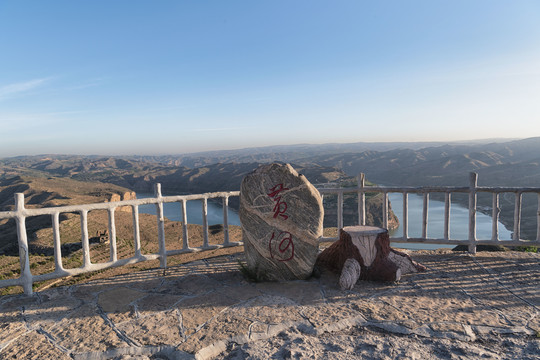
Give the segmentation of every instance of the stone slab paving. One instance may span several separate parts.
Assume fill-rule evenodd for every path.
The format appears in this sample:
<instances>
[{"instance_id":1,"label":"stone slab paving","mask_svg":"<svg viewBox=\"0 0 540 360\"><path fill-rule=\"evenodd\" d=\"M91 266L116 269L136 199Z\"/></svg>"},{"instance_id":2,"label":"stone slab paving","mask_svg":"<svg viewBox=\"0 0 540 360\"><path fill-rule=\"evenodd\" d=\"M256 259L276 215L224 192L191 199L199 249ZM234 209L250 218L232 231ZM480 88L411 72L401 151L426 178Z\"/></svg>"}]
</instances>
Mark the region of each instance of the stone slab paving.
<instances>
[{"instance_id":1,"label":"stone slab paving","mask_svg":"<svg viewBox=\"0 0 540 360\"><path fill-rule=\"evenodd\" d=\"M428 272L404 276L399 283L360 282L350 291L340 291L337 276L326 272L317 278L277 283L252 283L245 281L237 265L242 254L202 260L169 268L134 273L72 286L49 289L29 297L22 295L0 297L0 359L283 359L296 358L369 359L420 358L461 359L540 359L540 254L505 252L479 253L475 256L439 250L411 252L411 257L428 267Z\"/></svg>"}]
</instances>

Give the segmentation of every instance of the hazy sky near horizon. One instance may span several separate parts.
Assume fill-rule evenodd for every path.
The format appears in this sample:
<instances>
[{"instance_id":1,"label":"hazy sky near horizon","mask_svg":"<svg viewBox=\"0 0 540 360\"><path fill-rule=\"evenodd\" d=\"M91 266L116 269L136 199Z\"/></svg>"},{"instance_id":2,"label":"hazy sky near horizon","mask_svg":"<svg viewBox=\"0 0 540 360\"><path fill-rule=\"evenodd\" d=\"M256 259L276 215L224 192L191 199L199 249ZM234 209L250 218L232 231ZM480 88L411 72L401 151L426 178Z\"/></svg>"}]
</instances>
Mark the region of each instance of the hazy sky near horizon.
<instances>
[{"instance_id":1,"label":"hazy sky near horizon","mask_svg":"<svg viewBox=\"0 0 540 360\"><path fill-rule=\"evenodd\" d=\"M170 154L284 144L376 141L443 141L500 137L517 138L540 136L540 0L500 0L320 1L316 0L280 1L143 1L139 0L91 1L0 1L0 157L52 153L75 154Z\"/></svg>"}]
</instances>

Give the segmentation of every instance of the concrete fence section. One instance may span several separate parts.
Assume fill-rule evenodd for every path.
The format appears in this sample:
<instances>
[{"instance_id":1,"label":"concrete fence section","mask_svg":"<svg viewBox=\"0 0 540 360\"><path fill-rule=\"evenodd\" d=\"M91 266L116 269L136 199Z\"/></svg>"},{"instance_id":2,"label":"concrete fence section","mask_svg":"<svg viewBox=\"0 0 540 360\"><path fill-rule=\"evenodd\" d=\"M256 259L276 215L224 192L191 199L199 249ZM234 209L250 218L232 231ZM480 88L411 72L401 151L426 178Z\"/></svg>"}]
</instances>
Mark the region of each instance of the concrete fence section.
<instances>
[{"instance_id":1,"label":"concrete fence section","mask_svg":"<svg viewBox=\"0 0 540 360\"><path fill-rule=\"evenodd\" d=\"M383 219L383 227L387 227L389 214L388 199L388 193L399 193L403 195L403 218L401 222L404 234L400 237L391 237L389 241L397 243L417 243L455 245L468 244L470 254L475 254L477 245L534 246L540 246L540 188L510 187L477 187L478 174L470 172L469 186L465 187L432 186L426 187L400 187L378 186L365 186L365 179L364 174L358 174L358 188L319 188L320 194L337 194L337 228L343 228L343 195L349 193L358 193L358 224L366 226L365 201L366 193L381 193L383 197L382 215ZM468 204L469 218L467 239L450 239L450 224L451 198L453 193L461 193L468 194ZM536 193L538 197L537 226L536 239L522 239L520 230L521 226L521 201L523 193ZM477 239L476 230L477 193L492 193L492 235L490 239ZM444 231L443 238L428 238L428 222L429 196L433 193L444 194L445 201L444 220ZM499 239L498 228L500 210L499 203L500 194L514 194L515 198L513 233L512 240L508 241ZM408 237L408 194L421 194L423 198L422 225L421 237ZM338 238L321 238L321 241L334 241Z\"/></svg>"},{"instance_id":2,"label":"concrete fence section","mask_svg":"<svg viewBox=\"0 0 540 360\"><path fill-rule=\"evenodd\" d=\"M159 259L161 268L167 268L167 256L193 252L205 251L223 247L241 246L243 242L230 242L228 220L229 198L241 195L239 191L172 196L162 196L160 184L156 184L154 197L149 198L92 204L75 205L34 209L27 209L24 205L24 195L20 193L15 194L15 211L0 212L0 219L15 219L17 228L20 264L20 276L14 279L0 280L0 287L22 286L26 294L32 294L32 283L77 275L93 271L151 260ZM467 244L471 253L475 254L477 245L482 244L520 246L540 246L540 188L484 187L477 187L477 174L471 173L469 187L399 187L365 186L365 174L359 174L357 187L339 188L318 188L322 195L337 195L337 228L343 228L343 207L345 194L358 194L358 224L366 225L366 207L365 202L367 193L383 193L383 226L388 227L388 193L401 193L403 197L402 237L392 237L389 241L397 243L417 243L454 245ZM48 274L36 275L31 274L26 223L28 217L51 215L53 235L55 270ZM60 228L60 217L61 213L78 213L80 217L83 264L80 268L64 269L62 262ZM110 253L110 260L105 263L95 264L91 262L88 228L88 212L94 210L107 210ZM115 216L115 209L130 205L133 216L134 247L133 256L118 260L117 255ZM449 233L451 194L464 193L469 195L469 231L468 239L450 239ZM153 203L156 207L157 237L159 248L158 253L142 255L141 251L139 221L139 206ZM536 239L532 240L520 239L521 205L522 193L537 193L539 198L538 227ZM165 220L163 209L164 203L180 203L182 211L182 249L167 250L164 227ZM476 217L477 205L476 201L478 192L493 193L492 228L492 239L476 239ZM441 193L445 195L444 238L428 238L427 234L429 193ZM515 199L513 236L512 241L502 241L498 239L499 196L504 193L514 193ZM208 199L221 199L223 206L223 223L224 241L220 244L209 244L208 238L207 203ZM202 201L202 211L203 246L190 248L187 221L187 209L185 204L189 201ZM408 236L408 194L423 194L422 233L421 238L412 238ZM332 242L338 238L322 237L320 242Z\"/></svg>"},{"instance_id":3,"label":"concrete fence section","mask_svg":"<svg viewBox=\"0 0 540 360\"><path fill-rule=\"evenodd\" d=\"M160 184L156 184L154 197L141 199L91 204L75 205L35 209L26 209L24 205L24 196L21 192L15 195L15 211L0 212L0 219L12 218L16 220L20 261L20 277L15 279L0 280L0 287L17 286L22 286L26 294L32 294L32 283L77 275L93 271L151 260L159 259L161 268L167 268L167 256L210 250L223 247L240 246L242 242L231 242L229 238L228 219L228 201L229 197L239 196L239 191L231 192L218 192L192 195L172 196L162 196ZM28 238L27 240L26 217L50 215L52 220L55 267L55 272L39 275L33 275L30 270ZM60 231L60 224L59 220L62 213L79 213L81 225L81 239L83 263L81 267L72 269L64 269L62 262ZM110 261L103 263L95 264L91 262L88 228L88 213L93 210L107 210L110 252ZM115 209L124 206L130 206L133 214L134 249L133 256L118 260L116 242ZM139 205L155 204L158 234L159 251L155 254L141 254L139 218ZM182 248L175 250L167 250L164 227L165 221L163 210L163 203L180 203L182 211ZM210 245L208 241L207 199L218 199L222 198L223 208L223 224L224 240L222 244ZM187 212L186 205L188 201L202 201L203 237L203 247L190 247L187 220Z\"/></svg>"}]
</instances>

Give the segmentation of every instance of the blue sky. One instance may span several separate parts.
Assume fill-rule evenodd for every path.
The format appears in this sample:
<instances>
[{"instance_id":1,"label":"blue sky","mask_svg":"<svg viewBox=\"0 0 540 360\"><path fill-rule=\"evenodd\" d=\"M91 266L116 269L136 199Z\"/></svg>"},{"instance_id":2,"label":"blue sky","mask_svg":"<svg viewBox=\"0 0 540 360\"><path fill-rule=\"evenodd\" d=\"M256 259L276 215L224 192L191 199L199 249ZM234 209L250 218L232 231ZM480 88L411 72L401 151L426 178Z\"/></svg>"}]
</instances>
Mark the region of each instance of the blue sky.
<instances>
[{"instance_id":1,"label":"blue sky","mask_svg":"<svg viewBox=\"0 0 540 360\"><path fill-rule=\"evenodd\" d=\"M522 138L540 135L540 1L455 0L361 1L179 1L0 1L0 157L50 153L77 154L171 154L283 144L373 141L444 141L500 137Z\"/></svg>"}]
</instances>

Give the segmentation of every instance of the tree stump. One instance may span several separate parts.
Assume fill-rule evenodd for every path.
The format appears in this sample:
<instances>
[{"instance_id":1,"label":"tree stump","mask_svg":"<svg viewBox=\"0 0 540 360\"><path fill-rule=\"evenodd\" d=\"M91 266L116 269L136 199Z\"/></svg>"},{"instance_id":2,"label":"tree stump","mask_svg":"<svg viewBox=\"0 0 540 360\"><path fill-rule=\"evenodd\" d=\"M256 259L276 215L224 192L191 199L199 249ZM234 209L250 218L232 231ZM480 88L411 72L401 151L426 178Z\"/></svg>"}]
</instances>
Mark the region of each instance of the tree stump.
<instances>
[{"instance_id":1,"label":"tree stump","mask_svg":"<svg viewBox=\"0 0 540 360\"><path fill-rule=\"evenodd\" d=\"M391 248L387 229L369 226L351 226L340 229L340 239L323 251L317 258L317 265L339 274L340 278L339 282L342 289L352 289L358 280L383 281L388 282L399 281L402 274L425 271L425 267L415 262L406 254Z\"/></svg>"}]
</instances>

